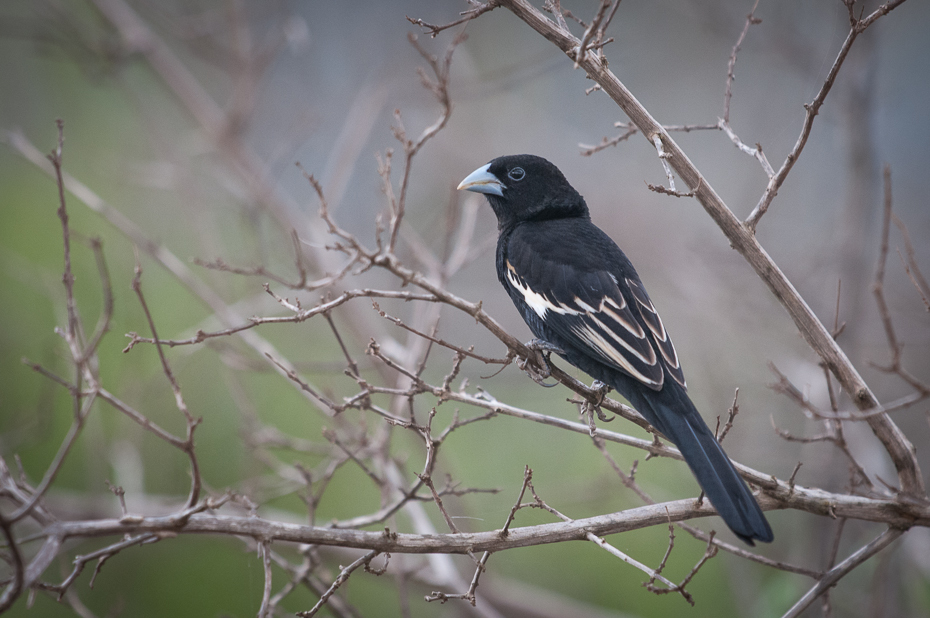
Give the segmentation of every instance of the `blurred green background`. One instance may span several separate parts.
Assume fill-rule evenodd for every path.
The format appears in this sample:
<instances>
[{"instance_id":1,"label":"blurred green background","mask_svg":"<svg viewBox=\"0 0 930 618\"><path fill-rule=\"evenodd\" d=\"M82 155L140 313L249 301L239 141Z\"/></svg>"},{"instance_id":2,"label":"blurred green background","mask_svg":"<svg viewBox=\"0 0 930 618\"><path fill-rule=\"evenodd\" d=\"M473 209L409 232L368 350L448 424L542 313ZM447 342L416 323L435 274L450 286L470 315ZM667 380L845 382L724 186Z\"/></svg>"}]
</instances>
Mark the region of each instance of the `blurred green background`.
<instances>
[{"instance_id":1,"label":"blurred green background","mask_svg":"<svg viewBox=\"0 0 930 618\"><path fill-rule=\"evenodd\" d=\"M231 142L217 141L139 53L127 53L106 14L114 3L5 1L0 11L0 251L0 457L38 483L71 424L71 401L64 390L22 364L23 357L71 379L68 350L54 329L66 324L57 189L52 179L17 153L7 132L17 131L44 153L56 144L55 118L65 121L64 169L180 258L242 316L284 314L260 287L267 279L213 271L192 263L196 259L267 268L295 280L290 230L268 212L234 160ZM452 64L450 122L413 162L406 222L438 253L449 217L452 188L469 172L498 155L532 151L555 162L587 200L596 222L615 238L637 266L677 343L693 398L712 426L740 388L741 414L726 444L731 458L786 479L802 460L798 483L844 492L847 462L830 446L787 443L772 432L772 422L798 435L815 435L821 428L770 387L770 361L826 409L823 374L788 317L695 201L658 196L645 187L665 182L653 148L639 136L587 158L578 149L619 133L612 123L627 120L559 51L502 8L470 24ZM466 2L201 2L129 2L223 110L236 112L232 134L255 153L298 235L317 224L317 200L294 161L321 179L339 223L372 246L375 215L385 209L375 155L394 147L395 188L402 157L390 129L397 108L411 136L436 120L437 106L415 72L425 62L407 41L408 16L439 24L455 20ZM854 46L800 160L758 229L759 239L826 324L833 324L839 278L842 345L883 403L910 393L902 382L875 369L891 357L870 291L879 245L882 164L892 169L895 212L907 227L924 271L930 272L930 217L924 180L930 155L929 5L913 0L879 21ZM475 610L460 602L426 604L429 584L357 572L341 592L362 616L412 615L780 616L813 582L720 554L688 586L698 606L643 590L644 575L585 542L524 549L493 555L478 591L489 598ZM202 420L196 444L208 493L231 488L250 497L267 517L307 521L297 484L278 477L246 446L255 421L321 445L326 419L240 340L223 339L167 351L189 407ZM446 501L463 530L490 530L502 526L529 464L542 499L573 518L590 516L638 505L587 438L503 416L458 429L442 447L438 471L467 487L502 489ZM234 539L182 536L124 551L107 562L90 590L91 566L76 580L72 606L42 593L16 603L14 616L72 616L77 606L96 616L249 616L258 612L265 577L254 548ZM658 120L668 124L713 123L722 113L727 61L752 2L623 2L609 31L609 66ZM762 2L737 64L730 123L746 144L760 143L776 169L798 137L805 103L815 97L849 29L841 2ZM124 486L130 512L171 513L189 491L188 459L111 408L98 402L46 501L61 518L94 518L119 513L106 481ZM144 314L130 287L136 257L130 240L69 194L77 304L89 332L103 309L102 283L85 237L101 238L116 300L111 328L99 350L100 374L108 390L178 436L186 430L153 347L141 345L124 354L126 332L150 336ZM831 597L835 616L921 616L930 612L930 534L921 528L844 580ZM748 215L767 183L761 168L717 131L673 135L738 217ZM356 391L330 327L316 318L305 323L265 326L258 330L312 382L337 399ZM895 253L903 238L894 229L885 286L907 368L923 381L930 378L930 319ZM142 285L162 338L182 338L220 326L207 307L142 252ZM800 512L773 512L776 541L759 553L810 568L823 568L836 524ZM461 374L508 404L577 420L566 389L540 389L512 365L497 375L479 362L466 361ZM493 250L487 249L448 283L450 290L477 302L521 340L530 335L493 276ZM684 466L613 445L609 451L626 470L639 459L638 480L659 501L694 495L696 485ZM347 467L336 473L318 508L318 523L377 511L379 494L360 470ZM366 375L378 375L364 352L369 338L405 343L408 335L386 324L360 299L332 314ZM438 334L490 356L503 356L501 344L447 307ZM656 567L665 551L668 530L658 527L609 539L641 562ZM894 480L894 470L866 428L850 424L846 435L859 460L878 478ZM894 415L928 469L926 403ZM680 532L665 575L679 581L703 554L703 545ZM423 442L395 431L393 447L410 479L423 466ZM57 582L68 574L71 559L115 540L70 543L42 579ZM840 559L880 532L880 527L850 521L839 552ZM480 206L475 243L489 248L496 231L490 209ZM397 280L374 271L341 286L397 288ZM280 605L290 613L310 608L318 597L300 588ZM449 369L451 353L436 349L427 377L438 382ZM323 551L331 578L357 554ZM380 419L349 411L344 419L377 435ZM317 466L322 456L275 451L283 462ZM429 572L422 558L393 556L391 566ZM513 525L550 522L552 517L526 508ZM434 427L448 426L455 406L440 405ZM410 318L415 308L384 300L387 312ZM588 20L597 2L563 3ZM419 42L441 56L451 36ZM466 582L474 570L469 558L453 559ZM424 505L438 531L447 529L433 504ZM732 540L715 519L696 524ZM320 299L319 291L296 294L306 307ZM608 429L645 436L620 420ZM503 601L538 607L523 615ZM288 579L276 566L274 592ZM390 525L411 531L403 514ZM294 548L274 547L294 561Z\"/></svg>"}]
</instances>

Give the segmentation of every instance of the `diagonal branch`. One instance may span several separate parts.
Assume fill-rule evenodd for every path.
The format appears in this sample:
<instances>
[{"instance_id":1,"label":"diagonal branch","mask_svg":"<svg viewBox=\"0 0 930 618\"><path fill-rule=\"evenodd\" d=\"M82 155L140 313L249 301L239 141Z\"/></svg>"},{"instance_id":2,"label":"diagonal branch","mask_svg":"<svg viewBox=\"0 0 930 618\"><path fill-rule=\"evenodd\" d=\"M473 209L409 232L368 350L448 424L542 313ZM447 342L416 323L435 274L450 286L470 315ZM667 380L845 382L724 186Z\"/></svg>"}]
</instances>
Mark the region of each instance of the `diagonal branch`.
<instances>
[{"instance_id":1,"label":"diagonal branch","mask_svg":"<svg viewBox=\"0 0 930 618\"><path fill-rule=\"evenodd\" d=\"M759 243L752 231L737 218L679 146L617 77L601 62L588 56L579 63L587 74L610 96L652 144L658 135L670 165L694 192L702 206L721 229L730 243L749 263L790 315L801 334L850 395L858 409L865 411L878 407L878 401L849 359L792 284ZM914 447L903 433L886 414L878 414L866 420L893 460L903 490L915 496L925 496L925 489ZM578 40L560 28L525 0L501 0L501 4L558 47L572 59Z\"/></svg>"},{"instance_id":2,"label":"diagonal branch","mask_svg":"<svg viewBox=\"0 0 930 618\"><path fill-rule=\"evenodd\" d=\"M902 529L889 528L879 536L869 543L858 550L838 565L833 568L792 607L782 618L794 618L801 615L804 610L812 604L814 600L827 591L843 577L871 557L885 548L904 533Z\"/></svg>"}]
</instances>

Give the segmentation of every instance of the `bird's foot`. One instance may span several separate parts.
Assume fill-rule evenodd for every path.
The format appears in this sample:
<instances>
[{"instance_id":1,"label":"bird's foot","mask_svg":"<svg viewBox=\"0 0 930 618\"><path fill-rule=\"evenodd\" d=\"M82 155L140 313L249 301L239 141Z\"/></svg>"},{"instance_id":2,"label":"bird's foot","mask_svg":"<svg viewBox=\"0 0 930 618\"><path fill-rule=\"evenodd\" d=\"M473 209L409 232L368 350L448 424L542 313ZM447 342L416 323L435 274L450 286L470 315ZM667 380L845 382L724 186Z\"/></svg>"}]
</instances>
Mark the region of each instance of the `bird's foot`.
<instances>
[{"instance_id":1,"label":"bird's foot","mask_svg":"<svg viewBox=\"0 0 930 618\"><path fill-rule=\"evenodd\" d=\"M663 444L660 440L658 434L654 428L650 430L654 432L652 442L648 448L647 446L648 453L644 461L649 461L651 458L659 456L660 450L664 448Z\"/></svg>"},{"instance_id":2,"label":"bird's foot","mask_svg":"<svg viewBox=\"0 0 930 618\"><path fill-rule=\"evenodd\" d=\"M596 379L591 385L591 389L595 391L595 400L586 399L583 405L583 413L588 421L589 431L592 437L595 435L596 427L594 419L595 413L600 421L604 422L610 422L615 418L614 414L608 417L603 411L600 406L603 402L610 388L610 386Z\"/></svg>"},{"instance_id":3,"label":"bird's foot","mask_svg":"<svg viewBox=\"0 0 930 618\"><path fill-rule=\"evenodd\" d=\"M591 405L594 407L598 417L603 422L610 422L616 418L616 415L607 416L600 407L606 397L607 393L611 390L610 386L596 379L591 386L592 390L596 391L597 398L596 402L591 402Z\"/></svg>"},{"instance_id":4,"label":"bird's foot","mask_svg":"<svg viewBox=\"0 0 930 618\"><path fill-rule=\"evenodd\" d=\"M543 339L535 338L523 344L529 349L537 352L551 353L564 354L564 350L557 346Z\"/></svg>"},{"instance_id":5,"label":"bird's foot","mask_svg":"<svg viewBox=\"0 0 930 618\"><path fill-rule=\"evenodd\" d=\"M527 358L518 362L518 366L528 374L534 381L543 386L548 387L556 386L557 382L550 384L544 381L551 376L551 366L549 361L549 357L552 352L559 353L563 353L562 349L542 339L534 339L524 344L528 349L534 353L535 358Z\"/></svg>"}]
</instances>

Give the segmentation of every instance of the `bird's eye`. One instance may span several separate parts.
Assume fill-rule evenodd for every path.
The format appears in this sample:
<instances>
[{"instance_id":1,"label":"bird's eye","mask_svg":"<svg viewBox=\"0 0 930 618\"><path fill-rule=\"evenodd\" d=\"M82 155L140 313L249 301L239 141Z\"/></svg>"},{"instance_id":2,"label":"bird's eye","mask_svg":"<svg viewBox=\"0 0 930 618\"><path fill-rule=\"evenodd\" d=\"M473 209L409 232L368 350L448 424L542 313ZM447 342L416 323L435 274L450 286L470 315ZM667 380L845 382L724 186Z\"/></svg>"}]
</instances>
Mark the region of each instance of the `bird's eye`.
<instances>
[{"instance_id":1,"label":"bird's eye","mask_svg":"<svg viewBox=\"0 0 930 618\"><path fill-rule=\"evenodd\" d=\"M508 177L514 181L518 181L522 180L525 176L525 171L519 167L515 167L508 172Z\"/></svg>"}]
</instances>

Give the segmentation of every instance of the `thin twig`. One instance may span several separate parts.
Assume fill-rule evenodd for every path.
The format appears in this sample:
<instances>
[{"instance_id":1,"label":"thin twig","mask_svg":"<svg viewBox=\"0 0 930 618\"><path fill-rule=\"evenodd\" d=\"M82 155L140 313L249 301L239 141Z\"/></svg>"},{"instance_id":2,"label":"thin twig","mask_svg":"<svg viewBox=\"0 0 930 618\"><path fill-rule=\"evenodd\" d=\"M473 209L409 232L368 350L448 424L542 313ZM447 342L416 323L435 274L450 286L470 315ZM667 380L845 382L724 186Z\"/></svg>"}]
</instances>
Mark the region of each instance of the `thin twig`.
<instances>
[{"instance_id":1,"label":"thin twig","mask_svg":"<svg viewBox=\"0 0 930 618\"><path fill-rule=\"evenodd\" d=\"M132 283L132 288L140 302L152 333L152 337L156 343L156 347L163 371L168 380L174 394L176 406L185 418L187 427L187 435L182 448L189 458L191 467L191 487L187 503L188 508L196 505L199 498L202 481L194 444L194 432L202 419L194 417L189 411L181 391L180 386L171 369L163 350L163 346L159 341L153 317L147 304L142 289L141 282L142 268L137 255L135 274Z\"/></svg>"},{"instance_id":2,"label":"thin twig","mask_svg":"<svg viewBox=\"0 0 930 618\"><path fill-rule=\"evenodd\" d=\"M930 287L919 268L917 263L914 249L906 226L896 214L892 213L892 219L900 231L905 245L906 259L898 252L906 272L917 290L922 300L928 311L930 311Z\"/></svg>"},{"instance_id":3,"label":"thin twig","mask_svg":"<svg viewBox=\"0 0 930 618\"><path fill-rule=\"evenodd\" d=\"M269 543L263 542L259 544L259 555L263 563L264 582L262 600L258 613L258 618L270 618L273 614L271 602L272 573Z\"/></svg>"},{"instance_id":4,"label":"thin twig","mask_svg":"<svg viewBox=\"0 0 930 618\"><path fill-rule=\"evenodd\" d=\"M494 0L479 5L475 8L459 14L466 16L461 19L442 25L429 24L421 19L416 19L406 16L406 18L410 23L421 27L425 29L431 38L435 38L439 33L445 30L470 21L499 6Z\"/></svg>"},{"instance_id":5,"label":"thin twig","mask_svg":"<svg viewBox=\"0 0 930 618\"><path fill-rule=\"evenodd\" d=\"M777 173L771 177L767 187L759 201L745 222L745 226L754 234L759 221L768 209L803 150L811 133L814 119L818 114L834 84L838 74L856 38L866 30L877 19L902 4L904 0L891 0L879 7L865 19L854 19L852 3L848 4L850 15L850 30L834 61L820 90L811 102L804 105L806 111L800 134L795 144Z\"/></svg>"},{"instance_id":6,"label":"thin twig","mask_svg":"<svg viewBox=\"0 0 930 618\"><path fill-rule=\"evenodd\" d=\"M22 592L23 588L25 571L23 557L12 530L12 523L0 514L0 527L6 540L5 544L9 555L8 560L11 564L13 573L0 598L0 614L4 613L11 608Z\"/></svg>"},{"instance_id":7,"label":"thin twig","mask_svg":"<svg viewBox=\"0 0 930 618\"><path fill-rule=\"evenodd\" d=\"M731 52L727 69L727 76L724 100L723 125L729 126L730 112L730 106L732 94L732 85L735 78L735 67L737 60L737 56L746 37L751 26L759 24L763 21L754 15L760 0L756 0L751 10L747 16L745 24L741 33Z\"/></svg>"},{"instance_id":8,"label":"thin twig","mask_svg":"<svg viewBox=\"0 0 930 618\"><path fill-rule=\"evenodd\" d=\"M903 534L904 530L893 528L888 528L883 533L855 552L842 562L827 572L821 580L796 602L794 606L785 613L781 618L796 618L820 596L836 584L841 578L874 555L884 549Z\"/></svg>"},{"instance_id":9,"label":"thin twig","mask_svg":"<svg viewBox=\"0 0 930 618\"><path fill-rule=\"evenodd\" d=\"M296 615L301 618L310 618L316 615L319 610L325 605L330 597L335 593L338 588L346 582L351 574L361 566L370 564L371 560L377 556L380 552L376 551L370 551L347 566L343 568L338 576L314 606L309 610L298 612Z\"/></svg>"}]
</instances>

